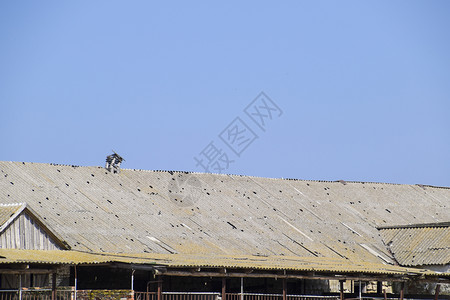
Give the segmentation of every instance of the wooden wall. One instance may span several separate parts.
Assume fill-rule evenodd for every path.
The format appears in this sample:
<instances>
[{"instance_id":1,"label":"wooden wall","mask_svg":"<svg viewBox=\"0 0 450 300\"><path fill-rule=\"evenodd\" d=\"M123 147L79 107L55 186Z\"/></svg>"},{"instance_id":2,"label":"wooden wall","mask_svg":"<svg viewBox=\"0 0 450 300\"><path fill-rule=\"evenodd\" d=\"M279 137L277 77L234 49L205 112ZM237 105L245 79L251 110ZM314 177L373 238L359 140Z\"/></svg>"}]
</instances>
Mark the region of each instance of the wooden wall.
<instances>
[{"instance_id":1,"label":"wooden wall","mask_svg":"<svg viewBox=\"0 0 450 300\"><path fill-rule=\"evenodd\" d=\"M14 220L0 235L0 248L17 249L53 250L61 250L62 248L58 246L52 238L26 213L23 213Z\"/></svg>"}]
</instances>

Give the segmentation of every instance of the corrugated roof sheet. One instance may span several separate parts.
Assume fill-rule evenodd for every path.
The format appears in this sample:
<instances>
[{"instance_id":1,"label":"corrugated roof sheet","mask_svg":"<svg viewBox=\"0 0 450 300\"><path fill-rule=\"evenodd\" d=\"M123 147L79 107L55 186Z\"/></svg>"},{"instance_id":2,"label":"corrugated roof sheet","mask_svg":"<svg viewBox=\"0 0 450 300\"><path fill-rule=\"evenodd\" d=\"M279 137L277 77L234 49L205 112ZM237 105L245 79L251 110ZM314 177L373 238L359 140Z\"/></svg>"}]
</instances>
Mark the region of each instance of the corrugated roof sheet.
<instances>
[{"instance_id":1,"label":"corrugated roof sheet","mask_svg":"<svg viewBox=\"0 0 450 300\"><path fill-rule=\"evenodd\" d=\"M381 234L385 243L391 250L395 258L401 265L408 266L437 265L445 265L450 263L450 226L425 227L418 227L392 228L380 229Z\"/></svg>"},{"instance_id":2,"label":"corrugated roof sheet","mask_svg":"<svg viewBox=\"0 0 450 300\"><path fill-rule=\"evenodd\" d=\"M400 275L438 275L432 271L366 262L353 263L343 259L337 259L310 257L280 256L264 257L239 255L233 256L216 255L212 256L205 255L141 253L118 254L104 253L87 253L75 251L45 250L30 250L0 249L0 264L22 263L33 264L70 264L74 265L114 263L140 264L171 267L172 268L218 268L272 270L301 271L310 271L340 274L362 273L367 274Z\"/></svg>"},{"instance_id":3,"label":"corrugated roof sheet","mask_svg":"<svg viewBox=\"0 0 450 300\"><path fill-rule=\"evenodd\" d=\"M376 228L385 225L440 222L450 221L450 189L408 185L354 182L326 182L261 178L244 176L163 171L122 170L120 174L113 174L100 167L80 167L32 163L0 162L0 203L26 202L53 230L75 250L98 252L123 253L167 253L214 255L255 255L346 258L350 261L362 261L376 263L393 261Z\"/></svg>"},{"instance_id":4,"label":"corrugated roof sheet","mask_svg":"<svg viewBox=\"0 0 450 300\"><path fill-rule=\"evenodd\" d=\"M0 228L4 227L9 220L20 210L24 208L24 204L18 203L13 203L11 204L0 204Z\"/></svg>"},{"instance_id":5,"label":"corrugated roof sheet","mask_svg":"<svg viewBox=\"0 0 450 300\"><path fill-rule=\"evenodd\" d=\"M101 255L96 255L92 253L87 253L74 251L54 250L31 250L9 249L0 249L0 264L24 263L29 264L35 263L38 264L71 264L75 265L80 264L96 264L112 262L113 261L110 257Z\"/></svg>"}]
</instances>

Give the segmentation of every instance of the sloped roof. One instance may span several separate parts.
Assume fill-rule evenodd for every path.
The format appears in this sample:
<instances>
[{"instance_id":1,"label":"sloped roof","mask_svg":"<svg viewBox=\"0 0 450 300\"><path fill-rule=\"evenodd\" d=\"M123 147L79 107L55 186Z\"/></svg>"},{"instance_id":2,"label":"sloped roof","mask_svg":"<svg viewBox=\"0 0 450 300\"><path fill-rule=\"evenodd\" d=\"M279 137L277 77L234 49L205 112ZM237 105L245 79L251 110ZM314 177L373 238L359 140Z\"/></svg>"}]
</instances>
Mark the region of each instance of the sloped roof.
<instances>
[{"instance_id":1,"label":"sloped roof","mask_svg":"<svg viewBox=\"0 0 450 300\"><path fill-rule=\"evenodd\" d=\"M381 235L386 245L389 247L398 263L405 266L440 265L450 264L450 222L438 224L420 224L404 227L400 226L380 228Z\"/></svg>"},{"instance_id":2,"label":"sloped roof","mask_svg":"<svg viewBox=\"0 0 450 300\"><path fill-rule=\"evenodd\" d=\"M225 255L257 255L344 258L353 261L363 261L375 263L393 263L393 258L383 243L377 227L385 225L439 222L450 221L450 189L426 186L355 182L328 182L262 178L245 176L164 171L121 170L121 174L113 174L100 167L81 167L32 163L0 162L0 203L25 200L74 250L119 253L162 253Z\"/></svg>"},{"instance_id":3,"label":"sloped roof","mask_svg":"<svg viewBox=\"0 0 450 300\"><path fill-rule=\"evenodd\" d=\"M6 227L13 221L14 217L21 213L26 206L26 205L22 203L9 203L7 204L0 204L0 233L3 232Z\"/></svg>"},{"instance_id":4,"label":"sloped roof","mask_svg":"<svg viewBox=\"0 0 450 300\"><path fill-rule=\"evenodd\" d=\"M207 255L181 254L135 253L124 254L102 253L90 253L74 251L42 250L28 250L0 249L0 264L58 264L83 265L113 263L123 263L135 265L151 265L156 267L185 268L207 268L248 269L274 271L288 271L319 272L339 275L361 273L375 275L383 275L434 276L439 275L445 278L449 278L450 274L438 274L432 271L373 263L361 262L352 263L340 258L332 259L328 258L284 256L260 257L248 255L228 256L216 256L212 257Z\"/></svg>"}]
</instances>

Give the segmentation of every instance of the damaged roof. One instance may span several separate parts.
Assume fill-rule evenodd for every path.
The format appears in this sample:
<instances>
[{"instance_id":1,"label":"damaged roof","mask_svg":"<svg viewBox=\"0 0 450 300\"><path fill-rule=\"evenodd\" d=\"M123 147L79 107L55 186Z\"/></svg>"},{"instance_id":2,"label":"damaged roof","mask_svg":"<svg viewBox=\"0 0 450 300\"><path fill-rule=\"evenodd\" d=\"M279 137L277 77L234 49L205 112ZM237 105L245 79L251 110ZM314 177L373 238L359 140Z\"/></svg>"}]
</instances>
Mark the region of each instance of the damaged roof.
<instances>
[{"instance_id":1,"label":"damaged roof","mask_svg":"<svg viewBox=\"0 0 450 300\"><path fill-rule=\"evenodd\" d=\"M113 174L100 167L83 167L34 163L0 162L0 203L25 202L74 250L93 252L228 255L323 257L374 263L396 263L376 227L400 224L446 222L450 220L450 189L427 186L337 181L333 182L261 178L246 176L165 171L149 171L122 169L119 174Z\"/></svg>"}]
</instances>

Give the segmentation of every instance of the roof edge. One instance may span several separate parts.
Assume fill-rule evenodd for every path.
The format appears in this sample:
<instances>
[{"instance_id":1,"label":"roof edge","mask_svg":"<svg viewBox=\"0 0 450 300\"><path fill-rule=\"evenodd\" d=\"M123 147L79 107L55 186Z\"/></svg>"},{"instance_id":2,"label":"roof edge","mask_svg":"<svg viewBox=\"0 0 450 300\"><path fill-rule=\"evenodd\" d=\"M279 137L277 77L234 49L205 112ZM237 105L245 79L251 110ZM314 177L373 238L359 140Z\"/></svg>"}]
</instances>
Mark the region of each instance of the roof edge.
<instances>
[{"instance_id":1,"label":"roof edge","mask_svg":"<svg viewBox=\"0 0 450 300\"><path fill-rule=\"evenodd\" d=\"M7 204L3 204L0 206L20 206L14 214L10 216L10 218L1 226L0 227L0 234L4 232L3 231L9 227L25 209L27 207L26 203L11 203Z\"/></svg>"},{"instance_id":2,"label":"roof edge","mask_svg":"<svg viewBox=\"0 0 450 300\"><path fill-rule=\"evenodd\" d=\"M377 227L378 230L391 229L397 229L414 228L418 228L437 227L448 227L450 226L450 222L438 222L436 223L422 223L414 224L402 225L382 226Z\"/></svg>"}]
</instances>

